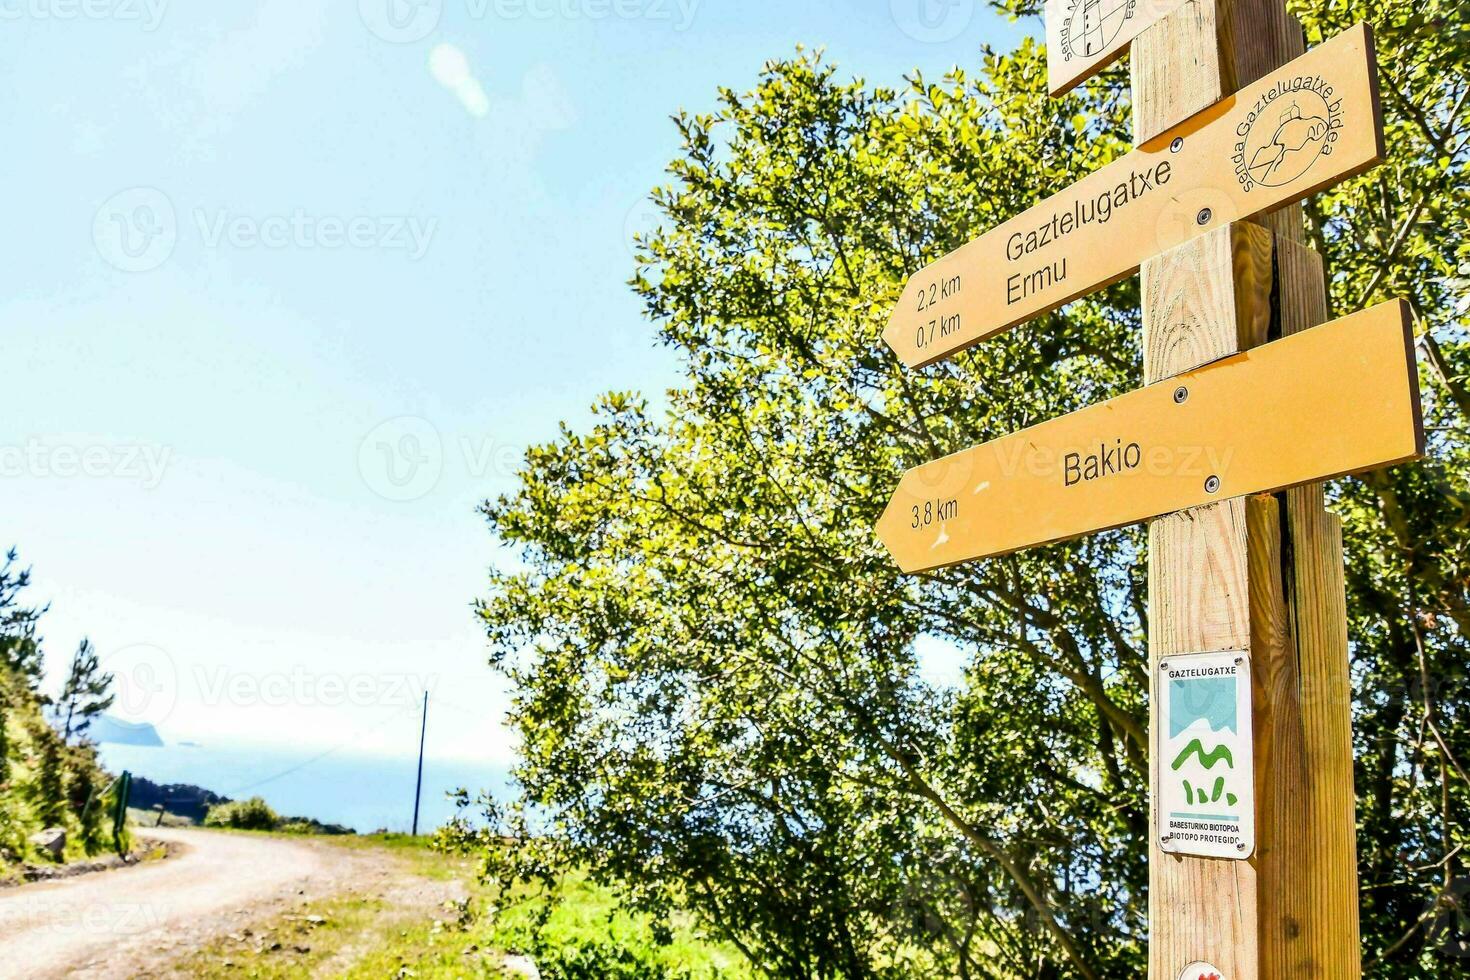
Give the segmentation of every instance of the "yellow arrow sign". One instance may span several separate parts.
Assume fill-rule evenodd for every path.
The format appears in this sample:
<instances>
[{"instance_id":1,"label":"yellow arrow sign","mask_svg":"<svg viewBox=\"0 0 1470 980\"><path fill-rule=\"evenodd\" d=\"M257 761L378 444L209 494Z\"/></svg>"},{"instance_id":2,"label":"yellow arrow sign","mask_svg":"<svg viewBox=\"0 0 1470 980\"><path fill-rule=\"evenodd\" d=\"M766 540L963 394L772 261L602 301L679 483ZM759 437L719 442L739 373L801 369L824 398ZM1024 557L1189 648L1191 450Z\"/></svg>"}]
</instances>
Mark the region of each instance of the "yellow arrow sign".
<instances>
[{"instance_id":1,"label":"yellow arrow sign","mask_svg":"<svg viewBox=\"0 0 1470 980\"><path fill-rule=\"evenodd\" d=\"M1372 39L1365 25L1358 25L1043 202L936 261L909 280L882 336L909 367L929 364L1131 274L1146 260L1218 226L1283 206L1377 164L1384 155Z\"/></svg>"},{"instance_id":2,"label":"yellow arrow sign","mask_svg":"<svg viewBox=\"0 0 1470 980\"><path fill-rule=\"evenodd\" d=\"M1126 49L1131 41L1147 28L1184 4L1185 0L1047 0L1045 10L1049 87L1052 96L1061 95L1080 82L1106 67Z\"/></svg>"},{"instance_id":3,"label":"yellow arrow sign","mask_svg":"<svg viewBox=\"0 0 1470 980\"><path fill-rule=\"evenodd\" d=\"M1393 301L907 471L878 524L877 533L904 572L928 570L1116 527L1233 496L1268 491L1388 465L1422 456L1424 442L1407 305Z\"/></svg>"}]
</instances>

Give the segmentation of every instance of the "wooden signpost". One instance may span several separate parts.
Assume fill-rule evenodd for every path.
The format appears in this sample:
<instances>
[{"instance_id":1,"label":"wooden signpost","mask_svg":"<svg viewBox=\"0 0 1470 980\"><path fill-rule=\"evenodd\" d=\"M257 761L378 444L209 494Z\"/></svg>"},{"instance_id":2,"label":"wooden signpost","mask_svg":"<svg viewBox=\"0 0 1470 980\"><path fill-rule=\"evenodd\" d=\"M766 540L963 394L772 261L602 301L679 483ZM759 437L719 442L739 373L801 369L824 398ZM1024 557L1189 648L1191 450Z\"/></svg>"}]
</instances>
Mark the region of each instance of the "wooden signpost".
<instances>
[{"instance_id":1,"label":"wooden signpost","mask_svg":"<svg viewBox=\"0 0 1470 980\"><path fill-rule=\"evenodd\" d=\"M1143 520L1149 520L1150 804L1149 979L1154 980L1356 980L1361 975L1347 638L1340 522L1325 510L1321 479L1417 458L1425 448L1406 305L1395 301L1328 323L1322 259L1303 244L1301 198L1379 163L1384 151L1371 33L1360 25L1305 53L1301 28L1275 0L1047 0L1051 89L1059 93L1130 48L1136 151L927 267L909 281L883 337L906 365L921 367L1140 270L1146 388L916 468L905 475L878 525L879 536L905 571L931 569Z\"/></svg>"},{"instance_id":2,"label":"wooden signpost","mask_svg":"<svg viewBox=\"0 0 1470 980\"><path fill-rule=\"evenodd\" d=\"M1373 49L1367 29L1361 25L1338 36L1254 84L1200 112L1132 152L931 264L910 278L883 334L886 342L910 368L929 364L1136 272L1143 261L1206 232L1298 200L1379 163L1384 155Z\"/></svg>"},{"instance_id":3,"label":"wooden signpost","mask_svg":"<svg viewBox=\"0 0 1470 980\"><path fill-rule=\"evenodd\" d=\"M879 535L902 570L915 573L1132 523L1230 497L1269 491L1417 458L1424 451L1417 381L1407 305L1395 300L1323 327L1215 362L1187 373L908 471L877 525Z\"/></svg>"},{"instance_id":4,"label":"wooden signpost","mask_svg":"<svg viewBox=\"0 0 1470 980\"><path fill-rule=\"evenodd\" d=\"M1106 67L1125 51L1131 40L1165 15L1180 7L1185 0L1046 0L1046 17L1049 87L1052 96L1061 95L1083 80Z\"/></svg>"}]
</instances>

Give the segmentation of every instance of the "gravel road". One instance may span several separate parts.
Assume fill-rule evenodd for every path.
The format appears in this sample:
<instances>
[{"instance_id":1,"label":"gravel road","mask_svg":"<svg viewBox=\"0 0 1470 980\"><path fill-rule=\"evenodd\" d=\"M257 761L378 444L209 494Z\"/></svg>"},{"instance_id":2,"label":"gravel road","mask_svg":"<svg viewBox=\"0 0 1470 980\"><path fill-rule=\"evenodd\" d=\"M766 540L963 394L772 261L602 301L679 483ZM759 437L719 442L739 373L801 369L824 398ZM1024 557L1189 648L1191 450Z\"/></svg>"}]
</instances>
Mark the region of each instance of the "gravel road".
<instances>
[{"instance_id":1,"label":"gravel road","mask_svg":"<svg viewBox=\"0 0 1470 980\"><path fill-rule=\"evenodd\" d=\"M180 951L197 947L228 930L242 917L302 895L322 896L386 874L385 858L320 843L194 830L160 828L134 832L139 836L174 842L181 848L176 856L134 867L0 890L0 977L33 980L57 977L111 978L135 976Z\"/></svg>"}]
</instances>

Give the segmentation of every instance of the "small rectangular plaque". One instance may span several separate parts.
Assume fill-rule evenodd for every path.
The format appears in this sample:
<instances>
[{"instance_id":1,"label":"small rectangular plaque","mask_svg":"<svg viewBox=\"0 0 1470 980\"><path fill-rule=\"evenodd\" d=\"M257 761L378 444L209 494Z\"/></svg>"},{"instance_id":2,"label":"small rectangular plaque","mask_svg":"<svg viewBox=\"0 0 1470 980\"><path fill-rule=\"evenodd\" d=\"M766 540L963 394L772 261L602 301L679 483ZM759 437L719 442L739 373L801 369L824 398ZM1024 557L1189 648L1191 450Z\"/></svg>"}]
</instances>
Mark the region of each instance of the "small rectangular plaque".
<instances>
[{"instance_id":1,"label":"small rectangular plaque","mask_svg":"<svg viewBox=\"0 0 1470 980\"><path fill-rule=\"evenodd\" d=\"M1167 656L1160 664L1158 729L1154 738L1158 764L1157 810L1161 847L1167 853L1234 859L1248 859L1255 850L1255 812L1250 658L1244 650Z\"/></svg>"}]
</instances>

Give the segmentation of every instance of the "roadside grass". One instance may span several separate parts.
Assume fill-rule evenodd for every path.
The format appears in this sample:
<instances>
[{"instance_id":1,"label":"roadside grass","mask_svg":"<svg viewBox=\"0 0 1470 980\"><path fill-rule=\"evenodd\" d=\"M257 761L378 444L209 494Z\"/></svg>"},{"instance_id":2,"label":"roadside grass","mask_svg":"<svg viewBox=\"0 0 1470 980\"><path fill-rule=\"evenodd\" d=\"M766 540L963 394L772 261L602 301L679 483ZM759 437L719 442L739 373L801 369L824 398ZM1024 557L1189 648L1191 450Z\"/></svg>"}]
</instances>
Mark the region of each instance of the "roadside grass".
<instances>
[{"instance_id":1,"label":"roadside grass","mask_svg":"<svg viewBox=\"0 0 1470 980\"><path fill-rule=\"evenodd\" d=\"M249 924L172 964L170 975L216 980L245 977L266 980L319 975L331 959L372 932L374 923L384 912L383 903L374 897L350 895L303 903L296 911Z\"/></svg>"},{"instance_id":2,"label":"roadside grass","mask_svg":"<svg viewBox=\"0 0 1470 980\"><path fill-rule=\"evenodd\" d=\"M408 864L413 873L435 880L459 878L468 882L473 878L473 863L470 859L446 855L432 849L433 838L429 836L414 837L399 833L379 833L373 834L312 837L330 845L350 849L374 849L390 851Z\"/></svg>"},{"instance_id":3,"label":"roadside grass","mask_svg":"<svg viewBox=\"0 0 1470 980\"><path fill-rule=\"evenodd\" d=\"M496 908L497 890L477 883L473 861L431 850L431 838L394 834L312 838L335 848L390 851L406 875L434 881L459 880L464 885L467 902L411 914L376 895L348 893L318 900L303 900L293 910L256 921L175 962L169 975L218 980L336 977L344 980L496 978L519 976L503 969L507 954L528 954L537 964L544 980L746 980L752 976L735 948L704 938L690 920L674 921L670 934L660 937L649 918L624 909L613 892L578 875L569 876L550 894L526 885L516 890L502 908ZM534 928L550 901L553 906L542 930ZM257 831L215 830L221 833L291 835Z\"/></svg>"},{"instance_id":4,"label":"roadside grass","mask_svg":"<svg viewBox=\"0 0 1470 980\"><path fill-rule=\"evenodd\" d=\"M375 978L402 976L455 977L478 976L471 963L448 956L443 922L457 919L454 910L406 910L377 894L349 892L319 899L300 901L294 909L254 921L173 963L171 975L217 980L225 978L296 978L321 976ZM432 851L428 837L413 838L399 833L356 836L311 836L311 840L352 851L389 851L403 875L432 881L469 880L473 878L471 863ZM211 828L209 832L297 839L301 836L286 832ZM442 960L443 971L421 973L416 963ZM456 956L465 944L461 942L453 951Z\"/></svg>"},{"instance_id":5,"label":"roadside grass","mask_svg":"<svg viewBox=\"0 0 1470 980\"><path fill-rule=\"evenodd\" d=\"M624 908L613 891L578 873L566 876L550 894L527 885L511 894L505 908L494 910L486 893L480 927L486 944L534 957L545 980L624 980L661 980L674 978L741 980L753 976L745 960L733 946L707 936L689 916L677 916L663 936L649 917ZM538 935L536 923L551 903L550 914Z\"/></svg>"}]
</instances>

